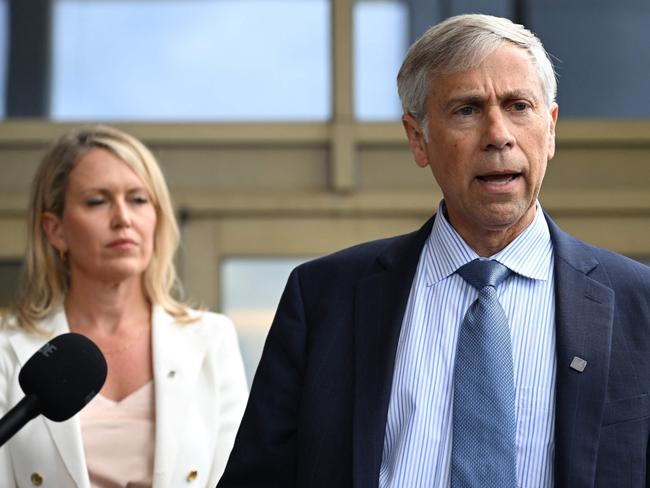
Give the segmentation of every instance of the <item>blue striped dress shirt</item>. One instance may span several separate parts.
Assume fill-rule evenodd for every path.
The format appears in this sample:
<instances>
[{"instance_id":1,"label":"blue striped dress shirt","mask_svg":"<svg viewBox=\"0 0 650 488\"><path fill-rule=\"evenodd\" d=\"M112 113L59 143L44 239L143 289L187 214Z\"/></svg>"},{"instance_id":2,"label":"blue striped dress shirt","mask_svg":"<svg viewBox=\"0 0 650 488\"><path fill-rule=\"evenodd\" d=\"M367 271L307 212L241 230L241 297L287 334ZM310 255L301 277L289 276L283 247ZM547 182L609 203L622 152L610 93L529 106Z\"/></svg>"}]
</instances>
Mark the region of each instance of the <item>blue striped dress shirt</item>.
<instances>
[{"instance_id":1,"label":"blue striped dress shirt","mask_svg":"<svg viewBox=\"0 0 650 488\"><path fill-rule=\"evenodd\" d=\"M397 350L394 374L384 441L379 486L383 488L448 487L450 483L450 462L452 438L453 379L456 345L459 328L468 307L477 298L478 292L454 272L461 266L478 257L446 220L441 202L431 234L422 251L405 312ZM499 299L509 320L513 350L517 427L517 472L518 486L524 488L551 488L553 484L555 388L556 363L555 354L555 307L552 244L547 224L538 202L534 220L513 242L492 257L514 272L498 288Z\"/></svg>"}]
</instances>

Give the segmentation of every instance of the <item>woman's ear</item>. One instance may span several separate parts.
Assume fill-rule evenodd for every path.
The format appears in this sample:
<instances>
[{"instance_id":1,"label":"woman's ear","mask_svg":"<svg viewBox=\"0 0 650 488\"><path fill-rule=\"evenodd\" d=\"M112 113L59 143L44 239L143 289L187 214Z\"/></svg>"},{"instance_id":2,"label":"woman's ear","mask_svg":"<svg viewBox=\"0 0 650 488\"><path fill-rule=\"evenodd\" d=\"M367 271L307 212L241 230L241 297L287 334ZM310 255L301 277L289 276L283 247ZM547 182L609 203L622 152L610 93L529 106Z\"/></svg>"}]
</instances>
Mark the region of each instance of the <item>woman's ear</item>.
<instances>
[{"instance_id":1,"label":"woman's ear","mask_svg":"<svg viewBox=\"0 0 650 488\"><path fill-rule=\"evenodd\" d=\"M61 254L67 252L67 245L64 234L61 218L52 212L43 212L41 219L41 226L50 244Z\"/></svg>"}]
</instances>

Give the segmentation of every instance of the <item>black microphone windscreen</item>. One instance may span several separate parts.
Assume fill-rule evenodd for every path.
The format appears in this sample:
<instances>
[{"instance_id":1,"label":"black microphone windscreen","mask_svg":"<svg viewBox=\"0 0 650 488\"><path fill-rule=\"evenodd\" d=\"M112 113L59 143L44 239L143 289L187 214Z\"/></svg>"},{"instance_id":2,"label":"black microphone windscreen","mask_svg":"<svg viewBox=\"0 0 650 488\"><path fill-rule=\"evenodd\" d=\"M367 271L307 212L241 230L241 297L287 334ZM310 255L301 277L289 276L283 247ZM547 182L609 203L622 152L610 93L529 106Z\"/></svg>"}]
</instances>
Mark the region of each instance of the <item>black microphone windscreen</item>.
<instances>
[{"instance_id":1,"label":"black microphone windscreen","mask_svg":"<svg viewBox=\"0 0 650 488\"><path fill-rule=\"evenodd\" d=\"M76 414L99 392L104 383L107 373L107 366L104 356L94 342L81 334L73 333L66 333L53 338L42 347L28 360L19 373L19 384L26 395L33 395L38 398L42 415L54 421L64 421Z\"/></svg>"}]
</instances>

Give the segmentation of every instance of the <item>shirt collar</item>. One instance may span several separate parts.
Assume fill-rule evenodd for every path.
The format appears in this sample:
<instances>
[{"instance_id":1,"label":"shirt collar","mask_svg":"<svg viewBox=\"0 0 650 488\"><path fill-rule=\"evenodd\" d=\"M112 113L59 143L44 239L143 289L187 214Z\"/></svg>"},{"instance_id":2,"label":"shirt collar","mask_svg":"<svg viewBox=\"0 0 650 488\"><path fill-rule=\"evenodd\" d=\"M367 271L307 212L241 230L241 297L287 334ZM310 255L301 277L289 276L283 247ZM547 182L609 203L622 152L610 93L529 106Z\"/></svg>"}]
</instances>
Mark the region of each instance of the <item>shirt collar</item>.
<instances>
[{"instance_id":1,"label":"shirt collar","mask_svg":"<svg viewBox=\"0 0 650 488\"><path fill-rule=\"evenodd\" d=\"M489 258L496 260L514 272L525 277L538 280L546 280L550 275L550 269L552 265L552 245L549 229L540 204L536 201L536 210L534 219L528 227L507 246ZM477 253L469 246L450 224L446 216L446 210L444 200L440 202L431 233L425 244L423 254L427 284L432 285L455 273L461 266L479 257Z\"/></svg>"}]
</instances>

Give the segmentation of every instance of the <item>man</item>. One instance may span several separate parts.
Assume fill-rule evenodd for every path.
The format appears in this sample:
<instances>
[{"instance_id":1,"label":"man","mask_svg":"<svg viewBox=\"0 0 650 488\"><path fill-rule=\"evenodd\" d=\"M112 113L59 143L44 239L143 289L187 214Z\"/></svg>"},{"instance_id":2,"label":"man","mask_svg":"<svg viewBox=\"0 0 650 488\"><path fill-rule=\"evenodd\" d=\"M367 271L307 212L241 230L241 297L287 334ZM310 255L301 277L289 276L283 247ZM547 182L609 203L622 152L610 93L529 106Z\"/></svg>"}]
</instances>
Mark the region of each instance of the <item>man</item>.
<instances>
[{"instance_id":1,"label":"man","mask_svg":"<svg viewBox=\"0 0 650 488\"><path fill-rule=\"evenodd\" d=\"M268 337L241 427L220 487L449 487L642 487L650 483L646 470L650 432L650 268L613 253L593 247L564 234L543 212L537 198L547 166L555 151L554 135L558 111L554 70L539 40L527 30L504 19L480 15L454 16L429 30L409 50L398 77L405 131L417 165L430 167L445 197L434 217L413 234L364 244L302 265L291 274Z\"/></svg>"}]
</instances>

